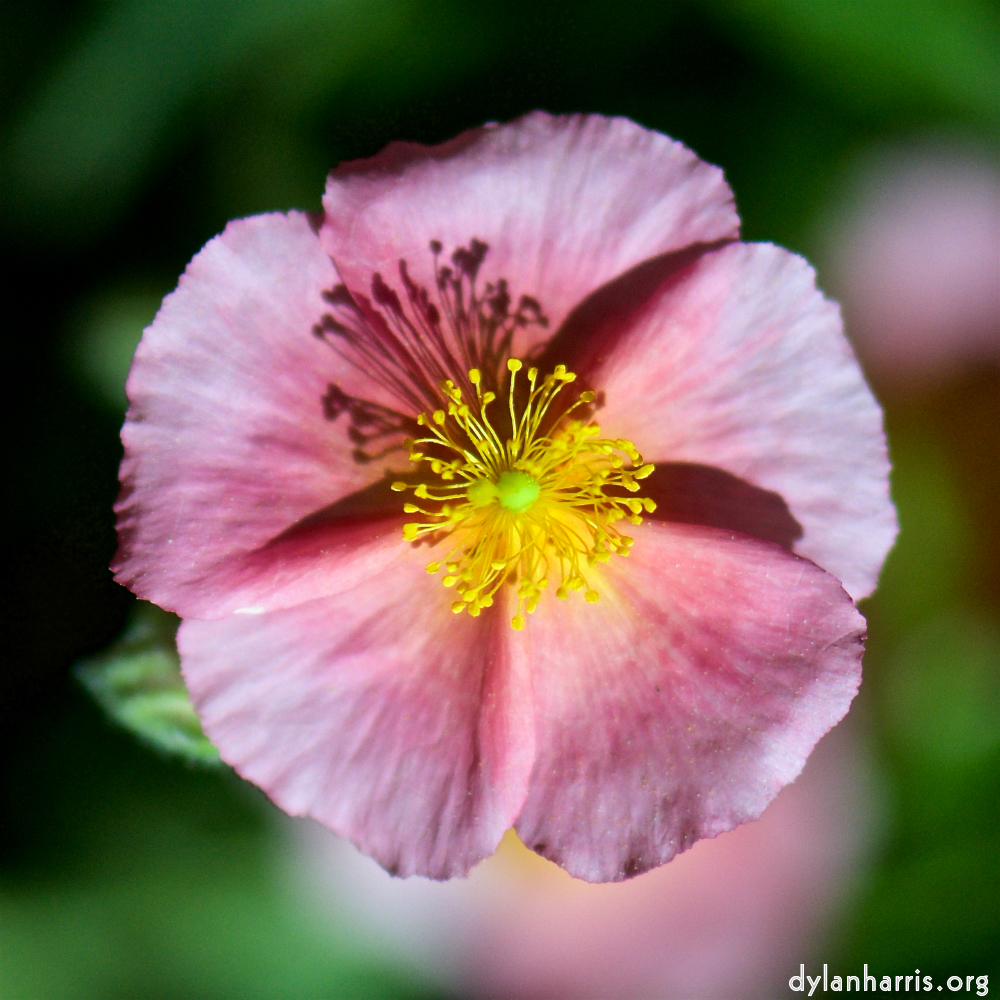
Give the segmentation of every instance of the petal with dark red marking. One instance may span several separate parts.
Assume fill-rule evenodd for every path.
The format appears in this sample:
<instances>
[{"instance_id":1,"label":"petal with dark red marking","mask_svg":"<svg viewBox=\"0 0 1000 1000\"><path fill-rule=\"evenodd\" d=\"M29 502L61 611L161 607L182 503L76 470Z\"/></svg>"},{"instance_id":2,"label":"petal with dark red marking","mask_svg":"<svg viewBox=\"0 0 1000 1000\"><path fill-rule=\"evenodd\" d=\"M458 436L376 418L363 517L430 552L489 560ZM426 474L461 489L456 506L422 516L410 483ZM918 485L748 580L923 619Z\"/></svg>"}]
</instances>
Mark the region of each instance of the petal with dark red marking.
<instances>
[{"instance_id":1,"label":"petal with dark red marking","mask_svg":"<svg viewBox=\"0 0 1000 1000\"><path fill-rule=\"evenodd\" d=\"M536 111L506 125L477 127L438 147L394 142L374 158L342 164L331 173L324 201L326 216L320 237L350 289L370 296L375 273L403 293L397 269L403 259L413 279L434 294L435 275L429 241L441 241L446 265L452 253L476 240L489 246L476 277L480 286L505 279L514 298L527 294L539 301L553 331L582 299L603 284L646 259L697 244L737 238L739 223L730 190L718 168L706 164L680 143L625 119L586 115L553 116ZM515 342L515 352L523 353L548 334L535 327Z\"/></svg>"},{"instance_id":2,"label":"petal with dark red marking","mask_svg":"<svg viewBox=\"0 0 1000 1000\"><path fill-rule=\"evenodd\" d=\"M121 468L122 491L117 507L120 547L113 566L117 579L142 597L187 617L215 618L245 604L260 603L272 589L266 579L239 596L232 591L247 587L250 558L304 518L380 478L385 462L358 463L354 455L356 444L348 437L348 415L330 421L323 406L331 382L367 398L377 397L377 387L311 332L326 307L321 293L340 281L304 213L260 216L232 223L195 257L140 342L127 385L131 405L122 435L126 455ZM273 567L272 552L256 559Z\"/></svg>"}]
</instances>

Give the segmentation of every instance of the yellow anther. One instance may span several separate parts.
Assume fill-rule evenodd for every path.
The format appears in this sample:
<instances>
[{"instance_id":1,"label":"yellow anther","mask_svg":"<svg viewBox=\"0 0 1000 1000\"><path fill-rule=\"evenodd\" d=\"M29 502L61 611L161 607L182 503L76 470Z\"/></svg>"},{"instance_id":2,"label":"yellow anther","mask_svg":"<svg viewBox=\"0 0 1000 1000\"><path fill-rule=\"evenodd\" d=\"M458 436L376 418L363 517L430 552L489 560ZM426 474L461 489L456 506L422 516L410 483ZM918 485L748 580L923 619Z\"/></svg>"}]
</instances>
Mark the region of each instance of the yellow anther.
<instances>
[{"instance_id":1,"label":"yellow anther","mask_svg":"<svg viewBox=\"0 0 1000 1000\"><path fill-rule=\"evenodd\" d=\"M652 499L647 497L648 498L643 498L643 503L645 510L649 513L654 512L657 508L657 504Z\"/></svg>"},{"instance_id":2,"label":"yellow anther","mask_svg":"<svg viewBox=\"0 0 1000 1000\"><path fill-rule=\"evenodd\" d=\"M395 491L411 490L425 505L403 504L404 512L420 514L421 522L406 525L403 536L411 542L428 535L436 541L448 538L448 555L427 565L429 574L448 568L441 582L458 598L451 606L476 616L493 604L496 593L512 579L520 604L511 626L523 629L525 616L536 610L553 574L556 598L565 599L576 590L591 604L598 596L583 577L588 568L608 561L613 554L628 556L631 542L617 527L623 518L640 524L639 514L656 508L651 499L623 497L621 491L637 492L637 481L651 473L631 441L604 439L597 425L573 415L573 411L597 398L588 388L573 401L556 398L577 376L561 365L540 379L537 367L528 368L528 385L515 394L515 373L523 368L522 360L507 359L510 385L504 387L510 420L504 415L499 432L485 412L497 393L481 391L485 369L469 368L468 381L476 387L478 413L462 403L462 393L450 379L440 383L441 408L419 417L427 437L406 443L412 460L426 462L434 479L412 487L401 481L390 484Z\"/></svg>"},{"instance_id":3,"label":"yellow anther","mask_svg":"<svg viewBox=\"0 0 1000 1000\"><path fill-rule=\"evenodd\" d=\"M395 492L401 492L407 490L407 483L400 481L396 481L391 484L391 490Z\"/></svg>"},{"instance_id":4,"label":"yellow anther","mask_svg":"<svg viewBox=\"0 0 1000 1000\"><path fill-rule=\"evenodd\" d=\"M594 603L598 601L599 595L597 591L593 589L589 589L585 594L585 598L588 603Z\"/></svg>"},{"instance_id":5,"label":"yellow anther","mask_svg":"<svg viewBox=\"0 0 1000 1000\"><path fill-rule=\"evenodd\" d=\"M451 608L452 611L457 614L461 613L466 607L465 603L460 600L452 603Z\"/></svg>"},{"instance_id":6,"label":"yellow anther","mask_svg":"<svg viewBox=\"0 0 1000 1000\"><path fill-rule=\"evenodd\" d=\"M511 627L516 631L520 631L524 629L525 623L523 617L520 615L515 615L511 621Z\"/></svg>"}]
</instances>

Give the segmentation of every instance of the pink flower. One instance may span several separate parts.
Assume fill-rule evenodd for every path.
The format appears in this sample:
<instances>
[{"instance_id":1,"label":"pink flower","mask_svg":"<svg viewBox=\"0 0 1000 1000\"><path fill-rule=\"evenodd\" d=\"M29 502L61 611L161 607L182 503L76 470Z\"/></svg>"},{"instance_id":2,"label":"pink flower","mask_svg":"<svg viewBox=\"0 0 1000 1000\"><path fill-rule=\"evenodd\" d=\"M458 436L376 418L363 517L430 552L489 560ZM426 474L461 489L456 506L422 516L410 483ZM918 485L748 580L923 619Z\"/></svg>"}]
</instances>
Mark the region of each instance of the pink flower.
<instances>
[{"instance_id":1,"label":"pink flower","mask_svg":"<svg viewBox=\"0 0 1000 1000\"><path fill-rule=\"evenodd\" d=\"M129 380L117 579L186 619L178 635L185 675L206 730L227 761L289 813L313 815L396 873L450 878L491 853L511 825L530 847L588 881L621 880L663 863L695 842L757 817L782 786L795 778L816 741L845 714L859 682L864 622L850 601L871 591L895 530L879 411L842 336L838 310L817 292L807 263L777 247L736 243L738 220L722 174L673 141L621 119L533 114L506 126L478 128L436 148L394 143L374 159L341 165L330 177L321 220L295 213L235 221L194 259L140 344Z\"/></svg>"},{"instance_id":2,"label":"pink flower","mask_svg":"<svg viewBox=\"0 0 1000 1000\"><path fill-rule=\"evenodd\" d=\"M831 275L845 303L851 335L868 370L884 391L913 389L971 363L996 363L1000 358L1000 173L993 164L961 149L926 145L882 152L857 172L850 198L828 235Z\"/></svg>"}]
</instances>

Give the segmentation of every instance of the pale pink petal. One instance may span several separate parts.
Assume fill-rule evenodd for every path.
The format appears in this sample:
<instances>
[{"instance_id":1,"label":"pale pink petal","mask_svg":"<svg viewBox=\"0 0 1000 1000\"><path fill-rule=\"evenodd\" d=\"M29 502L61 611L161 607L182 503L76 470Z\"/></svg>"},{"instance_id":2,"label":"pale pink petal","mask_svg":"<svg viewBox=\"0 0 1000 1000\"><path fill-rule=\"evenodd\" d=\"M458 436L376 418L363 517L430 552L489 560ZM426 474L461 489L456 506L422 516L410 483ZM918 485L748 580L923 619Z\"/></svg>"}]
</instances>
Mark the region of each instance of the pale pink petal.
<instances>
[{"instance_id":1,"label":"pale pink petal","mask_svg":"<svg viewBox=\"0 0 1000 1000\"><path fill-rule=\"evenodd\" d=\"M320 294L340 281L304 213L261 216L233 222L195 257L139 344L127 386L131 406L123 432L122 494L117 507L121 546L114 565L117 578L140 596L188 617L216 617L245 603L267 603L267 581L237 600L227 591L247 583L247 558L305 517L381 477L385 463L360 464L353 458L346 413L332 421L325 416L323 398L332 382L349 392L372 397L376 388L311 331L327 308Z\"/></svg>"},{"instance_id":2,"label":"pale pink petal","mask_svg":"<svg viewBox=\"0 0 1000 1000\"><path fill-rule=\"evenodd\" d=\"M852 199L830 234L827 251L832 279L844 304L850 335L867 367L885 388L913 386L937 374L949 374L964 363L996 363L1000 358L1000 171L992 161L956 146L883 149L854 180Z\"/></svg>"},{"instance_id":3,"label":"pale pink petal","mask_svg":"<svg viewBox=\"0 0 1000 1000\"><path fill-rule=\"evenodd\" d=\"M447 878L464 872L493 851L523 804L533 756L533 718L527 669L512 661L507 650L510 613L504 598L477 619L451 613L448 592L424 570L433 550L401 544L396 559L346 593L260 616L236 615L216 621L185 621L178 635L185 678L206 731L225 759L292 815L310 815L351 840L395 874Z\"/></svg>"},{"instance_id":4,"label":"pale pink petal","mask_svg":"<svg viewBox=\"0 0 1000 1000\"><path fill-rule=\"evenodd\" d=\"M708 244L737 237L739 220L722 171L703 162L680 143L621 118L576 115L557 117L537 111L507 125L478 127L436 147L394 142L374 158L343 164L331 173L324 202L326 217L320 236L349 288L368 295L375 271L402 291L397 268L403 258L417 283L435 292L431 239L442 242L445 264L453 251L477 238L490 246L479 274L479 286L505 278L515 301L523 293L538 299L553 331L581 299L609 280L649 258L696 244ZM526 340L516 346L521 352L529 346Z\"/></svg>"},{"instance_id":5,"label":"pale pink petal","mask_svg":"<svg viewBox=\"0 0 1000 1000\"><path fill-rule=\"evenodd\" d=\"M607 353L580 348L588 379L606 394L606 404L596 417L607 432L633 440L647 462L682 462L716 467L783 498L803 534L793 548L837 577L856 600L870 593L896 533L896 516L888 495L888 463L881 413L842 334L839 310L815 288L813 271L803 259L769 244L734 244L703 255L669 279L627 326L607 328ZM566 343L567 364L576 364L571 344Z\"/></svg>"},{"instance_id":6,"label":"pale pink petal","mask_svg":"<svg viewBox=\"0 0 1000 1000\"><path fill-rule=\"evenodd\" d=\"M865 622L835 578L778 546L716 529L648 522L634 530L635 547L628 559L614 558L594 581L602 597L595 603L550 601L528 621L523 645L513 647L530 662L535 705L537 754L527 801L515 827L526 844L578 876L594 882L623 879L664 863L700 838L716 835L758 816L781 788L796 777L817 740L845 714L859 684Z\"/></svg>"}]
</instances>

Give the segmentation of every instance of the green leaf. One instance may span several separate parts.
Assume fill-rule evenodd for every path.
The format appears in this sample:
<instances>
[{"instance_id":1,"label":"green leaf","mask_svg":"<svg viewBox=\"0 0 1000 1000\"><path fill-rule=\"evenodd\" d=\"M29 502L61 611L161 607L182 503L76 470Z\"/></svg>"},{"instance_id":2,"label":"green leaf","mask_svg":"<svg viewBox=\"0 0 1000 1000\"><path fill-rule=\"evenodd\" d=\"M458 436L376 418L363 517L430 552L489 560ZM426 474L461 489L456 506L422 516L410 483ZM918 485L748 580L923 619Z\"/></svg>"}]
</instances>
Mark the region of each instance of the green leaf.
<instances>
[{"instance_id":1,"label":"green leaf","mask_svg":"<svg viewBox=\"0 0 1000 1000\"><path fill-rule=\"evenodd\" d=\"M182 678L175 640L178 618L151 604L139 602L122 637L105 651L78 663L75 668L76 676L112 719L148 744L162 751L199 764L214 765L220 763L218 752L204 734Z\"/></svg>"}]
</instances>

